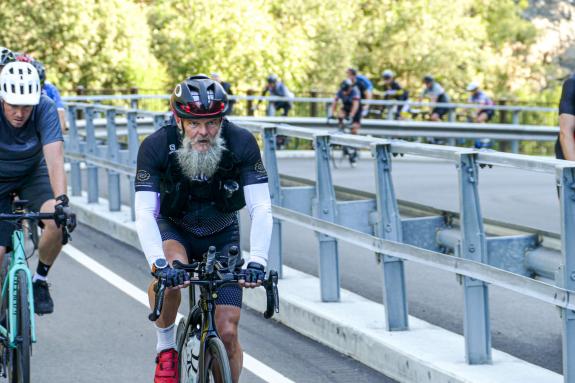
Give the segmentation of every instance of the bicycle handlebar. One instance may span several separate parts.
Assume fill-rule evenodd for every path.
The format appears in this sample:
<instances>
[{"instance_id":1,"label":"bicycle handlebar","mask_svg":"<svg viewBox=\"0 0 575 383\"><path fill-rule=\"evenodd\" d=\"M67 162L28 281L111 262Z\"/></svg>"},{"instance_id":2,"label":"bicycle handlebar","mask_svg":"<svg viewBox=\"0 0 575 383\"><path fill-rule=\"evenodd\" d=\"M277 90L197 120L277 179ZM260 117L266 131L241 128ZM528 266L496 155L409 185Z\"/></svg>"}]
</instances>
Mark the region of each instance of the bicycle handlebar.
<instances>
[{"instance_id":1,"label":"bicycle handlebar","mask_svg":"<svg viewBox=\"0 0 575 383\"><path fill-rule=\"evenodd\" d=\"M207 285L216 288L229 284L236 283L245 277L243 272L231 272L228 267L223 266L216 258L216 253L208 251L208 256L206 261L202 262L194 262L190 264L184 264L177 260L173 262L173 267L184 270L192 276L198 273L198 279L191 279L190 283L196 285ZM262 284L266 291L266 309L263 314L266 319L271 318L275 313L279 313L279 294L277 286L279 277L277 271L270 270L266 278ZM164 278L159 278L154 289L155 295L155 301L154 308L147 318L151 321L156 321L160 316L163 306L166 281ZM212 273L207 273L208 261L211 261Z\"/></svg>"},{"instance_id":2,"label":"bicycle handlebar","mask_svg":"<svg viewBox=\"0 0 575 383\"><path fill-rule=\"evenodd\" d=\"M64 207L60 205L56 205L54 213L42 213L38 212L24 213L0 213L0 221L12 221L33 220L37 221L42 220L54 220L58 228L62 228L62 243L63 245L67 244L69 239L71 238L70 233L73 232L77 224L76 215L70 211L70 207Z\"/></svg>"}]
</instances>

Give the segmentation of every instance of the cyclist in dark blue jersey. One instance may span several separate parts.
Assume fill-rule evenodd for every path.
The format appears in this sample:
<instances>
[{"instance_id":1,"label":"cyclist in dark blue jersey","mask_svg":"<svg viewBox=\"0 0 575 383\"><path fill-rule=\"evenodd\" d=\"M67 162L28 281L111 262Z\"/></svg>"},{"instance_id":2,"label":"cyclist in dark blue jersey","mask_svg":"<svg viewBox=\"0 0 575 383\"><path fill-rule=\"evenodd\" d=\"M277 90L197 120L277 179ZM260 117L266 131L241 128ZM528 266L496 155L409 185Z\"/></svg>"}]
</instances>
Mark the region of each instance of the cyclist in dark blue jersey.
<instances>
[{"instance_id":1,"label":"cyclist in dark blue jersey","mask_svg":"<svg viewBox=\"0 0 575 383\"><path fill-rule=\"evenodd\" d=\"M30 208L35 211L54 212L56 204L68 206L66 178L64 169L63 140L59 121L54 103L47 97L41 95L40 83L37 71L29 62L13 62L6 65L0 74L0 213L11 213L11 203L14 195L31 203ZM47 314L53 312L53 304L46 280L49 271L61 249L62 233L53 221L43 221L44 228L39 245L39 262L33 281L34 308L37 314ZM4 222L0 224L0 259L9 250L11 243L12 224Z\"/></svg>"},{"instance_id":2,"label":"cyclist in dark blue jersey","mask_svg":"<svg viewBox=\"0 0 575 383\"><path fill-rule=\"evenodd\" d=\"M573 75L564 82L559 107L559 119L560 131L555 146L556 157L559 159L563 159L575 161L575 75Z\"/></svg>"},{"instance_id":3,"label":"cyclist in dark blue jersey","mask_svg":"<svg viewBox=\"0 0 575 383\"><path fill-rule=\"evenodd\" d=\"M135 190L136 227L142 248L151 267L179 260L184 263L200 258L211 244L225 256L231 246L239 246L238 211L246 205L252 221L250 240L250 257L247 263L246 279L239 284L249 288L259 286L264 279L272 228L271 204L267 175L256 140L250 132L235 125L224 117L229 105L227 96L220 83L202 75L196 75L175 86L170 102L174 118L142 142L138 154ZM179 379L174 325L180 301L179 289L185 286L185 271L168 267L162 268L163 277L172 282L172 288L166 291L162 314L156 322L158 355L154 383L178 383ZM227 349L234 382L238 381L242 366L242 352L238 337L238 326L242 301L242 290L238 285L220 288L216 305L216 324L218 333ZM152 308L155 295L152 282L148 291Z\"/></svg>"}]
</instances>

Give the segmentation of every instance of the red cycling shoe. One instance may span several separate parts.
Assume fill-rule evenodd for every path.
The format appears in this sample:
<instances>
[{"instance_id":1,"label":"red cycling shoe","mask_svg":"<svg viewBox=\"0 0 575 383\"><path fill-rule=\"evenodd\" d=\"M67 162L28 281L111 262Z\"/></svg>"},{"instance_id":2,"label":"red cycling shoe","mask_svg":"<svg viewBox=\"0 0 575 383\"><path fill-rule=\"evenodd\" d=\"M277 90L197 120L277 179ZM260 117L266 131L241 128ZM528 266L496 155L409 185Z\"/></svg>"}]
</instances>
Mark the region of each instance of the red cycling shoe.
<instances>
[{"instance_id":1,"label":"red cycling shoe","mask_svg":"<svg viewBox=\"0 0 575 383\"><path fill-rule=\"evenodd\" d=\"M178 358L178 354L176 350L172 348L172 349L163 350L157 355L156 360L156 368L155 372L154 383L179 383Z\"/></svg>"}]
</instances>

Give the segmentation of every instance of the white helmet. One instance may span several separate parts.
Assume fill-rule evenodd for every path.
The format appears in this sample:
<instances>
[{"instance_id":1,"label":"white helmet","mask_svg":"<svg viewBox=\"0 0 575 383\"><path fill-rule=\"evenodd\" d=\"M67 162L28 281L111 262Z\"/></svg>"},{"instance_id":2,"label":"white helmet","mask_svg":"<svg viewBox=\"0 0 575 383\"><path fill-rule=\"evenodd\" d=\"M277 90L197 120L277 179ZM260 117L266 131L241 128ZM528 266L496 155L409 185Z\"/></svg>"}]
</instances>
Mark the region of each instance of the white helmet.
<instances>
[{"instance_id":1,"label":"white helmet","mask_svg":"<svg viewBox=\"0 0 575 383\"><path fill-rule=\"evenodd\" d=\"M382 72L382 76L384 79L387 78L393 78L395 75L393 71L389 69L387 69Z\"/></svg>"},{"instance_id":2,"label":"white helmet","mask_svg":"<svg viewBox=\"0 0 575 383\"><path fill-rule=\"evenodd\" d=\"M39 76L37 71L31 63L21 62L16 61L7 64L0 73L0 98L10 105L38 105L41 94L41 90Z\"/></svg>"},{"instance_id":3,"label":"white helmet","mask_svg":"<svg viewBox=\"0 0 575 383\"><path fill-rule=\"evenodd\" d=\"M470 83L469 83L466 89L466 90L470 92L473 91L477 90L479 87L477 83L472 82Z\"/></svg>"}]
</instances>

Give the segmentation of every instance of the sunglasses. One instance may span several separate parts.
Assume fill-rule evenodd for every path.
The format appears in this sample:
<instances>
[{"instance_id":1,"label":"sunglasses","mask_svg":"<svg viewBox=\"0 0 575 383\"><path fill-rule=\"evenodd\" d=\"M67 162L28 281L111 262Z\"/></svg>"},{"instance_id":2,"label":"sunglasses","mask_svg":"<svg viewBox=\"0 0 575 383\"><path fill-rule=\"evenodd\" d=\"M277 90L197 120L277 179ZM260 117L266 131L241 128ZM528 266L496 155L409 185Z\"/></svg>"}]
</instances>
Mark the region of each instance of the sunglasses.
<instances>
[{"instance_id":1,"label":"sunglasses","mask_svg":"<svg viewBox=\"0 0 575 383\"><path fill-rule=\"evenodd\" d=\"M186 113L194 116L198 116L207 117L221 114L225 108L225 103L220 100L212 100L206 109L200 102L190 102L186 104L181 103L177 103L178 108Z\"/></svg>"}]
</instances>

